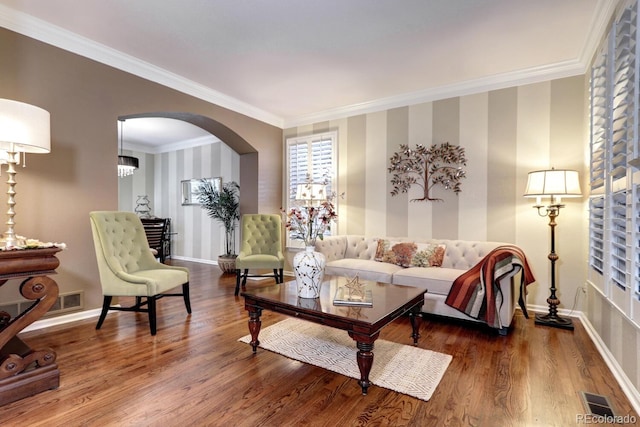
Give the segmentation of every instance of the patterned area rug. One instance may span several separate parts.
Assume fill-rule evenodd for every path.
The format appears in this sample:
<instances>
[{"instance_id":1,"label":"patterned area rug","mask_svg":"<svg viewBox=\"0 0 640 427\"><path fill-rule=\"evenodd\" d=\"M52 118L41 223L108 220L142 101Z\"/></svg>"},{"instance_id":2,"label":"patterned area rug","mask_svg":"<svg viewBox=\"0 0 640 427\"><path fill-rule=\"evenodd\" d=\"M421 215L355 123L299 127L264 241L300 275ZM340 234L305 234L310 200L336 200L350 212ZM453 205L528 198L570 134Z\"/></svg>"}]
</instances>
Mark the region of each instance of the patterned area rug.
<instances>
[{"instance_id":1,"label":"patterned area rug","mask_svg":"<svg viewBox=\"0 0 640 427\"><path fill-rule=\"evenodd\" d=\"M355 341L344 331L293 318L289 318L261 330L259 335L260 347L283 355L295 360L311 364L359 380L360 374L356 359L357 350ZM369 380L375 385L428 401L442 378L453 356L422 349L409 345L400 344L378 339L373 346L374 359ZM248 343L252 340L248 334L237 341Z\"/></svg>"}]
</instances>

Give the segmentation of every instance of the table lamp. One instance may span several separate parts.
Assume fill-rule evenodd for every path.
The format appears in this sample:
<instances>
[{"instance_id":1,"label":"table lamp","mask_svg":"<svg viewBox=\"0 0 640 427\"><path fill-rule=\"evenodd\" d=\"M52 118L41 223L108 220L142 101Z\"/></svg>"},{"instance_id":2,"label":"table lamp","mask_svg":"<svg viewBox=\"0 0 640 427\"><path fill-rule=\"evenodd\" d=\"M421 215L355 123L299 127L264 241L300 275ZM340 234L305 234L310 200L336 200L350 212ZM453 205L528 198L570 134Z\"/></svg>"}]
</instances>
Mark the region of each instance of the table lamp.
<instances>
[{"instance_id":1,"label":"table lamp","mask_svg":"<svg viewBox=\"0 0 640 427\"><path fill-rule=\"evenodd\" d=\"M0 99L0 150L7 151L8 195L8 219L7 224L8 228L4 235L5 247L9 249L15 246L17 242L14 230L15 204L16 166L20 160L20 153L22 153L23 167L25 163L25 153L50 153L50 116L47 111L38 107L25 103L7 99Z\"/></svg>"}]
</instances>

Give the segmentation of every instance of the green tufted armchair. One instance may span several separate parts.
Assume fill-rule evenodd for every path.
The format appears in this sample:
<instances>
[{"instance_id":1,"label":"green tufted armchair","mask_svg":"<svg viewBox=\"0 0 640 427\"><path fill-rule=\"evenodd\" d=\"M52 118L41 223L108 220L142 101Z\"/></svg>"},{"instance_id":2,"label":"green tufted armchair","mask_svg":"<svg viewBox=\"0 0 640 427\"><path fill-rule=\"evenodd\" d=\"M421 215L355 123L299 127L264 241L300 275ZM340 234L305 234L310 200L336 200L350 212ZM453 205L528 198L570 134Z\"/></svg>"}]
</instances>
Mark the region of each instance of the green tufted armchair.
<instances>
[{"instance_id":1,"label":"green tufted armchair","mask_svg":"<svg viewBox=\"0 0 640 427\"><path fill-rule=\"evenodd\" d=\"M242 240L239 254L236 259L236 281L235 296L239 293L241 277L243 290L245 288L247 277L257 277L248 275L249 269L268 269L273 270L273 275L277 284L283 282L284 255L282 249L282 220L279 214L244 214L241 219L241 234Z\"/></svg>"},{"instance_id":2,"label":"green tufted armchair","mask_svg":"<svg viewBox=\"0 0 640 427\"><path fill-rule=\"evenodd\" d=\"M143 224L137 215L131 212L103 211L90 212L90 217L94 243L100 278L104 297L102 311L95 329L100 329L109 310L148 312L151 335L156 335L156 301L165 296L182 296L188 313L191 313L189 293L189 272L186 268L167 265L157 262L149 247ZM136 296L136 304L130 307L110 306L113 296ZM182 285L182 293L165 293L168 291Z\"/></svg>"}]
</instances>

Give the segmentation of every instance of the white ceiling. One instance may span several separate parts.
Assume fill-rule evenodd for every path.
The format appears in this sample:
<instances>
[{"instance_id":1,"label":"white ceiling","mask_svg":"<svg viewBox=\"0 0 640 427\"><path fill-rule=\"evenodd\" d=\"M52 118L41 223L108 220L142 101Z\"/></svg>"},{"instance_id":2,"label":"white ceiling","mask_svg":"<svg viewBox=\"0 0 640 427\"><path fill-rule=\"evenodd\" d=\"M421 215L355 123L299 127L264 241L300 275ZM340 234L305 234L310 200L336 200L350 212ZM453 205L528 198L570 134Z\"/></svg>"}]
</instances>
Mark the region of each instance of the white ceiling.
<instances>
[{"instance_id":1,"label":"white ceiling","mask_svg":"<svg viewBox=\"0 0 640 427\"><path fill-rule=\"evenodd\" d=\"M0 25L192 94L280 127L288 127L353 114L512 85L584 73L596 43L617 0L262 0L0 0Z\"/></svg>"},{"instance_id":2,"label":"white ceiling","mask_svg":"<svg viewBox=\"0 0 640 427\"><path fill-rule=\"evenodd\" d=\"M118 123L118 134L123 142L122 147L125 149L153 153L172 151L212 143L220 140L201 128L181 120L165 118L144 117L146 118L130 118Z\"/></svg>"}]
</instances>

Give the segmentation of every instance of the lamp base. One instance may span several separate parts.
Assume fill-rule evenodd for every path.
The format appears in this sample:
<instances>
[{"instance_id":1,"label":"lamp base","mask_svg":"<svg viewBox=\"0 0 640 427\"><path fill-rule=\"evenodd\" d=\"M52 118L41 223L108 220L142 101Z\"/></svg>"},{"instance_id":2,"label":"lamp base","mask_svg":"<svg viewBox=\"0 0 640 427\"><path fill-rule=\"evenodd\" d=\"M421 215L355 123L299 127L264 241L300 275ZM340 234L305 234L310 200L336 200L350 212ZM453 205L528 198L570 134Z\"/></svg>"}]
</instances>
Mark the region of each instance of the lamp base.
<instances>
[{"instance_id":1,"label":"lamp base","mask_svg":"<svg viewBox=\"0 0 640 427\"><path fill-rule=\"evenodd\" d=\"M535 324L538 325L548 326L560 328L570 330L575 330L571 319L563 318L556 315L548 314L544 315L540 314L535 314Z\"/></svg>"}]
</instances>

